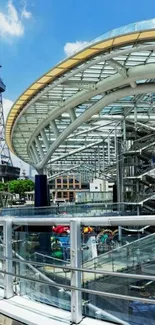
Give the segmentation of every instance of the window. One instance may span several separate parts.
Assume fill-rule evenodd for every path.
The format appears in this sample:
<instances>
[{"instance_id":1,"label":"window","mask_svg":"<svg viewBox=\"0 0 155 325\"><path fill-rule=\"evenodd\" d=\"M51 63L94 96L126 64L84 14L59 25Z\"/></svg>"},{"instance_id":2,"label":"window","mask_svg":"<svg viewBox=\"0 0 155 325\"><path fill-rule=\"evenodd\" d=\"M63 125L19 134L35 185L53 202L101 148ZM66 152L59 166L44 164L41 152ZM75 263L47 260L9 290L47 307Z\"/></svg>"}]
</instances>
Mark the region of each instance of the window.
<instances>
[{"instance_id":1,"label":"window","mask_svg":"<svg viewBox=\"0 0 155 325\"><path fill-rule=\"evenodd\" d=\"M57 198L61 198L62 196L62 192L57 192Z\"/></svg>"}]
</instances>

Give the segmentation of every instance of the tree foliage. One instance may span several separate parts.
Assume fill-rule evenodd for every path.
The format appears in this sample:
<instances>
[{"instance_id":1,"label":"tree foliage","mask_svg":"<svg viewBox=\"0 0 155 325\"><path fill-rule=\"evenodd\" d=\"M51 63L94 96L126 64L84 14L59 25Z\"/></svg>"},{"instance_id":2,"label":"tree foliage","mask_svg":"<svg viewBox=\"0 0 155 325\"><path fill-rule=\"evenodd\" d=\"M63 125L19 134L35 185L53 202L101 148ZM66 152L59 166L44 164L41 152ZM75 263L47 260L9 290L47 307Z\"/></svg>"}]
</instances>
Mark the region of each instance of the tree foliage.
<instances>
[{"instance_id":1,"label":"tree foliage","mask_svg":"<svg viewBox=\"0 0 155 325\"><path fill-rule=\"evenodd\" d=\"M8 191L8 184L6 183L0 182L0 191Z\"/></svg>"},{"instance_id":2,"label":"tree foliage","mask_svg":"<svg viewBox=\"0 0 155 325\"><path fill-rule=\"evenodd\" d=\"M34 188L34 182L31 180L28 179L24 180L13 180L6 183L0 182L0 191L7 191L14 194L19 194L20 197L24 196L24 193L30 191L32 191Z\"/></svg>"}]
</instances>

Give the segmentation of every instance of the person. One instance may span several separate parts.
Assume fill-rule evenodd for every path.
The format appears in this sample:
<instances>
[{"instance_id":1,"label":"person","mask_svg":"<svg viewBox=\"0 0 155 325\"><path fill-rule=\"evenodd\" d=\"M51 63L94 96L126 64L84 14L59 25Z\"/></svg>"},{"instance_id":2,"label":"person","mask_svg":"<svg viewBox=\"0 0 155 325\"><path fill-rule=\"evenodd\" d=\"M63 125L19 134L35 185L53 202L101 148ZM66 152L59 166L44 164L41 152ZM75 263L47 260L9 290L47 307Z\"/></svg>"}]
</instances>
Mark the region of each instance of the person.
<instances>
[{"instance_id":1,"label":"person","mask_svg":"<svg viewBox=\"0 0 155 325\"><path fill-rule=\"evenodd\" d=\"M52 257L59 258L57 259L62 259L63 257L62 243L60 242L58 238L54 238L54 239L51 244Z\"/></svg>"},{"instance_id":2,"label":"person","mask_svg":"<svg viewBox=\"0 0 155 325\"><path fill-rule=\"evenodd\" d=\"M101 236L101 240L102 244L106 243L106 242L108 238L108 235L109 234L105 233Z\"/></svg>"},{"instance_id":3,"label":"person","mask_svg":"<svg viewBox=\"0 0 155 325\"><path fill-rule=\"evenodd\" d=\"M57 234L61 235L66 233L69 234L70 232L70 227L69 226L57 225L58 226L53 226L52 231Z\"/></svg>"},{"instance_id":4,"label":"person","mask_svg":"<svg viewBox=\"0 0 155 325\"><path fill-rule=\"evenodd\" d=\"M60 214L59 206L59 202L57 202L57 213Z\"/></svg>"},{"instance_id":5,"label":"person","mask_svg":"<svg viewBox=\"0 0 155 325\"><path fill-rule=\"evenodd\" d=\"M106 240L106 244L109 252L110 249L111 251L111 240L110 235L109 235Z\"/></svg>"}]
</instances>

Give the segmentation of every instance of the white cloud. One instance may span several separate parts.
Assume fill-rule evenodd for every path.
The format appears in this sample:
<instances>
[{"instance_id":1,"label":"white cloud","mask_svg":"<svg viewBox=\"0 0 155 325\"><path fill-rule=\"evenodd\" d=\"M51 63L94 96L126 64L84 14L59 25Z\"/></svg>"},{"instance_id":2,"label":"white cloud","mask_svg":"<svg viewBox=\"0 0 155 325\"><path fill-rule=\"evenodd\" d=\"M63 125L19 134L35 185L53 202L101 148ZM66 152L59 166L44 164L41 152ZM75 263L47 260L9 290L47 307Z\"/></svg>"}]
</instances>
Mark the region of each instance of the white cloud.
<instances>
[{"instance_id":1,"label":"white cloud","mask_svg":"<svg viewBox=\"0 0 155 325\"><path fill-rule=\"evenodd\" d=\"M31 12L27 10L27 4L26 0L22 0L21 3L23 7L23 9L21 11L21 17L24 17L26 19L30 19L32 17L32 13Z\"/></svg>"},{"instance_id":2,"label":"white cloud","mask_svg":"<svg viewBox=\"0 0 155 325\"><path fill-rule=\"evenodd\" d=\"M30 19L32 17L32 13L29 11L28 11L24 8L21 13L22 17L27 18L25 19Z\"/></svg>"},{"instance_id":3,"label":"white cloud","mask_svg":"<svg viewBox=\"0 0 155 325\"><path fill-rule=\"evenodd\" d=\"M4 117L5 122L7 117L7 116L13 104L13 101L12 101L8 99L5 99L4 97L3 101L3 105Z\"/></svg>"},{"instance_id":4,"label":"white cloud","mask_svg":"<svg viewBox=\"0 0 155 325\"><path fill-rule=\"evenodd\" d=\"M30 19L32 16L31 12L27 11L26 9L26 5L25 1L24 4L22 7L21 11L19 12L14 5L12 0L8 0L6 13L1 11L0 12L0 36L5 38L9 36L14 37L20 37L24 35L24 19Z\"/></svg>"},{"instance_id":5,"label":"white cloud","mask_svg":"<svg viewBox=\"0 0 155 325\"><path fill-rule=\"evenodd\" d=\"M87 44L88 46L88 42L84 41L77 41L73 43L67 42L64 47L64 51L67 56L70 56L71 55L78 50L79 50L86 46Z\"/></svg>"}]
</instances>

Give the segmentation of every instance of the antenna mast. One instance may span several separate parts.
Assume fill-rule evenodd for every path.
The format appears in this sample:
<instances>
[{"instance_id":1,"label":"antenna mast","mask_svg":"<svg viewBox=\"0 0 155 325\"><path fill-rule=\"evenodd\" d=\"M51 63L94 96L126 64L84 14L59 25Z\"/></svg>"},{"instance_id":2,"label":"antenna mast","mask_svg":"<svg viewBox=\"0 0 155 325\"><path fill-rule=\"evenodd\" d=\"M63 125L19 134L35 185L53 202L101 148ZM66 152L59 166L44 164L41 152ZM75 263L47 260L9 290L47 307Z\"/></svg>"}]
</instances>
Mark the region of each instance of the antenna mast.
<instances>
[{"instance_id":1,"label":"antenna mast","mask_svg":"<svg viewBox=\"0 0 155 325\"><path fill-rule=\"evenodd\" d=\"M2 94L6 89L6 87L1 78L0 79L0 164L5 165L13 166L13 165L9 149L5 141L5 129L4 114L3 109ZM1 69L1 65L0 67Z\"/></svg>"}]
</instances>

